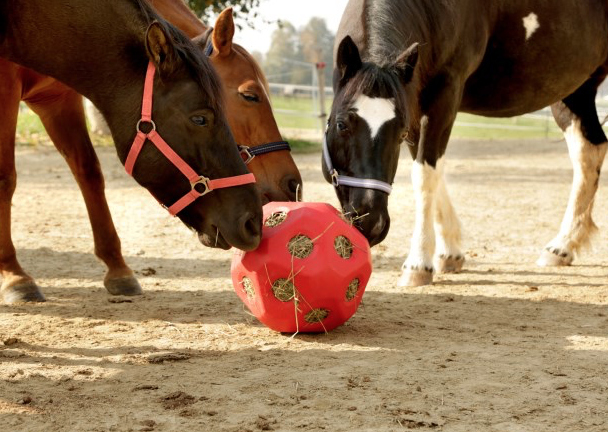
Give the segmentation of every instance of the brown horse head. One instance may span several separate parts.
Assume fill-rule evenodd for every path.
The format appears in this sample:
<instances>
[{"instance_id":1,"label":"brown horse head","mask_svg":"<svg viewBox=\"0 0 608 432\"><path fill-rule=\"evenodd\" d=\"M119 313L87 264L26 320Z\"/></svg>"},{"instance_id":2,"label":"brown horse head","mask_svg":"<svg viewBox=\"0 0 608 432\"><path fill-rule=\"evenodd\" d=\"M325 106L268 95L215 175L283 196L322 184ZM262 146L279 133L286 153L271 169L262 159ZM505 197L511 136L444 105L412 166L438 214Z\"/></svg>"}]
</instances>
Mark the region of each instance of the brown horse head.
<instances>
[{"instance_id":1,"label":"brown horse head","mask_svg":"<svg viewBox=\"0 0 608 432\"><path fill-rule=\"evenodd\" d=\"M223 112L222 93L218 78L199 49L181 34L160 22L153 22L148 28L145 39L148 60L155 64L157 72L153 87L153 105L152 118L158 133L174 151L199 175L214 180L246 174L246 168L240 157ZM261 209L260 199L253 184L216 190L197 199L177 214L182 221L197 232L201 242L207 246L225 248L232 246L248 250L256 247L260 239ZM133 177L151 192L160 203L168 207L176 203L191 190L198 190L173 162L148 141L144 145L134 167ZM106 111L106 117L114 135L121 159L125 160L127 148L121 147L122 137L114 130L126 121Z\"/></svg>"},{"instance_id":2,"label":"brown horse head","mask_svg":"<svg viewBox=\"0 0 608 432\"><path fill-rule=\"evenodd\" d=\"M210 57L211 63L219 74L223 90L224 104L229 125L238 144L252 147L282 140L270 104L268 83L255 59L242 47L233 43L234 25L231 7L223 11L217 19L215 27L194 40L204 49L208 49L212 46ZM282 150L258 156L252 159L248 167L255 176L264 203L271 201L292 201L297 198L296 194L301 192L301 176L288 150Z\"/></svg>"},{"instance_id":3,"label":"brown horse head","mask_svg":"<svg viewBox=\"0 0 608 432\"><path fill-rule=\"evenodd\" d=\"M0 56L44 74L52 76L87 97L97 106L108 122L119 156L124 163L133 146L137 122L141 119L144 79L150 60L155 66L156 72L153 84L153 103L151 115L157 131L174 153L186 162L196 174L213 180L249 174L238 151L223 110L222 91L218 77L204 54L188 37L166 22L143 0L108 0L93 3L86 0L63 0L59 2L29 0L23 3L0 1ZM178 218L197 232L204 245L227 248L231 245L246 250L256 249L261 237L261 201L257 189L251 184L215 190L199 198L178 213ZM151 141L145 141L132 171L134 178L164 205L172 206L187 194L194 197L198 181L190 181ZM152 125L148 122L139 131L147 133Z\"/></svg>"}]
</instances>

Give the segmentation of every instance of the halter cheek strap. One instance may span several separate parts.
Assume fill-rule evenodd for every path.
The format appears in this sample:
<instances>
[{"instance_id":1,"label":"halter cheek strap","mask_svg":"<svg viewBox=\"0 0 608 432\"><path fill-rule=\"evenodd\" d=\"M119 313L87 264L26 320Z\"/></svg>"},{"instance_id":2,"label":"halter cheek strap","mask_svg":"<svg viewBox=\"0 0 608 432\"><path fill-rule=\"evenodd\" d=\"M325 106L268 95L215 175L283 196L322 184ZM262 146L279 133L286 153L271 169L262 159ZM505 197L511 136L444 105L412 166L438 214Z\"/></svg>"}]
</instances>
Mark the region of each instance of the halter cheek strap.
<instances>
[{"instance_id":1,"label":"halter cheek strap","mask_svg":"<svg viewBox=\"0 0 608 432\"><path fill-rule=\"evenodd\" d=\"M336 188L342 185L352 187L371 189L382 191L390 195L392 191L392 186L388 183L383 181L372 179L365 179L342 175L341 176L333 166L329 153L326 133L323 138L323 157L331 177L332 183Z\"/></svg>"},{"instance_id":2,"label":"halter cheek strap","mask_svg":"<svg viewBox=\"0 0 608 432\"><path fill-rule=\"evenodd\" d=\"M146 141L152 142L163 154L169 161L173 163L190 182L191 190L180 199L168 208L169 213L174 216L197 199L216 189L231 187L255 183L255 178L253 174L248 174L212 180L202 175L197 174L163 139L156 130L156 126L152 118L153 84L155 72L155 65L149 61L145 80L142 107L142 115L136 126L137 133L125 163L125 169L129 175L132 175L135 163ZM149 123L152 129L146 133L141 130L141 123Z\"/></svg>"},{"instance_id":3,"label":"halter cheek strap","mask_svg":"<svg viewBox=\"0 0 608 432\"><path fill-rule=\"evenodd\" d=\"M291 149L289 143L286 141L277 141L279 142L274 142L252 146L239 145L238 148L245 163L248 164L257 156L277 151L285 150L290 151Z\"/></svg>"}]
</instances>

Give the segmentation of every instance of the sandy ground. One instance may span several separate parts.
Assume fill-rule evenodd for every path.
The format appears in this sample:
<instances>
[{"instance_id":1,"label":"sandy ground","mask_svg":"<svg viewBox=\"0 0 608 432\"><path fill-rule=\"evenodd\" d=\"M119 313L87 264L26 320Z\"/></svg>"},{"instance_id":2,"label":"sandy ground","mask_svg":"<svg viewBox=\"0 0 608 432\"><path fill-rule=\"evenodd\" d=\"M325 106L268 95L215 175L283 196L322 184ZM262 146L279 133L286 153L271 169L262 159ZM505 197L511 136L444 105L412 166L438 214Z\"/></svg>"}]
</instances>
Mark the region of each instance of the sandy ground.
<instances>
[{"instance_id":1,"label":"sandy ground","mask_svg":"<svg viewBox=\"0 0 608 432\"><path fill-rule=\"evenodd\" d=\"M541 248L556 234L569 194L571 171L564 142L454 142L450 146L447 183L465 230L466 271L457 275L439 275L435 286L402 290L394 286L407 251L413 222L410 162L403 158L390 208L394 224L387 240L374 250L374 272L360 309L347 324L328 334L290 336L271 332L247 313L232 288L229 276L231 253L203 248L186 228L170 217L122 171L112 148L98 149L107 180L108 197L127 260L138 275L146 294L123 303L112 303L102 284L104 269L93 255L92 238L81 197L60 156L50 147L19 147L17 157L19 180L14 203L14 238L21 262L44 289L48 303L13 307L0 304L0 431L402 431L608 431L608 183L604 176L594 214L600 230L592 251L585 252L571 268L537 268L534 263ZM319 153L296 157L305 179L305 199L336 203L331 187L320 178Z\"/></svg>"}]
</instances>

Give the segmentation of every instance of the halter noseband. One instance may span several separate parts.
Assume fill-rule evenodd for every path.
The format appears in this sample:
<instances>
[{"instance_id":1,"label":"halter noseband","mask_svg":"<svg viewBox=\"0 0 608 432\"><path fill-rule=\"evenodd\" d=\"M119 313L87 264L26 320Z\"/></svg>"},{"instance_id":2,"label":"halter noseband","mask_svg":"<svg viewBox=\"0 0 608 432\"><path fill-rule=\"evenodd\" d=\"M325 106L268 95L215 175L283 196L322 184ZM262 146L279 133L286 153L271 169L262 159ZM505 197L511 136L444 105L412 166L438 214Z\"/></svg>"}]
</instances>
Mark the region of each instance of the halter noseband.
<instances>
[{"instance_id":1,"label":"halter noseband","mask_svg":"<svg viewBox=\"0 0 608 432\"><path fill-rule=\"evenodd\" d=\"M135 163L146 140L151 141L163 154L172 163L186 176L190 183L192 189L175 203L167 208L170 214L174 216L197 199L216 189L231 187L255 183L255 178L252 173L212 180L207 177L198 174L163 140L156 130L156 126L152 118L153 86L155 71L155 65L149 61L145 80L142 105L142 115L136 126L137 133L125 163L125 169L130 176L132 174ZM151 124L151 130L146 133L141 130L141 123L147 123ZM203 190L197 189L202 184Z\"/></svg>"},{"instance_id":2,"label":"halter noseband","mask_svg":"<svg viewBox=\"0 0 608 432\"><path fill-rule=\"evenodd\" d=\"M266 143L253 146L239 145L238 148L245 164L249 164L255 157L269 153L284 150L291 151L290 144L286 141L278 141L276 142ZM209 41L203 53L208 57L212 55L214 51L213 43ZM205 38L208 40L213 31L212 27L207 30Z\"/></svg>"},{"instance_id":3,"label":"halter noseband","mask_svg":"<svg viewBox=\"0 0 608 432\"><path fill-rule=\"evenodd\" d=\"M323 157L331 177L331 181L335 188L336 188L342 185L352 187L371 189L378 190L390 195L392 191L392 186L388 183L383 181L372 179L365 179L342 175L341 176L333 166L329 153L327 141L327 133L325 133L323 139Z\"/></svg>"}]
</instances>

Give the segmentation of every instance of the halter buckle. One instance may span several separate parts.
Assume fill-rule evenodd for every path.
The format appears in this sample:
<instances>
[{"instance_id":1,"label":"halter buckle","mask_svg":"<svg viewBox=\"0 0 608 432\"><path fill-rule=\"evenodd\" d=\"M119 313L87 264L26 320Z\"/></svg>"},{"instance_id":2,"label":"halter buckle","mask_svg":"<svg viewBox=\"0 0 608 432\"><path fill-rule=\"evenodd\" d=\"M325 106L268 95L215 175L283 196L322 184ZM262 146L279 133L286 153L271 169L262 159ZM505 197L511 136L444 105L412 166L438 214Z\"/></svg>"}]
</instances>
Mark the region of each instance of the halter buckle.
<instances>
[{"instance_id":1,"label":"halter buckle","mask_svg":"<svg viewBox=\"0 0 608 432\"><path fill-rule=\"evenodd\" d=\"M203 196L212 191L209 184L210 180L209 178L202 176L200 176L196 181L192 181L190 182L192 190L195 191L201 195L198 196ZM195 188L199 185L203 185L204 186L204 190L202 192Z\"/></svg>"},{"instance_id":2,"label":"halter buckle","mask_svg":"<svg viewBox=\"0 0 608 432\"><path fill-rule=\"evenodd\" d=\"M339 175L336 169L333 169L330 173L332 185L333 183L334 187L338 187L339 185Z\"/></svg>"},{"instance_id":3,"label":"halter buckle","mask_svg":"<svg viewBox=\"0 0 608 432\"><path fill-rule=\"evenodd\" d=\"M152 128L151 131L156 131L156 126L154 121L150 119L151 120L147 120L141 119L137 122L136 127L136 132L146 134L151 132L143 132L141 129L141 124L144 123L148 123L150 124Z\"/></svg>"},{"instance_id":4,"label":"halter buckle","mask_svg":"<svg viewBox=\"0 0 608 432\"><path fill-rule=\"evenodd\" d=\"M255 157L255 155L251 153L250 148L249 146L241 145L239 145L238 148L242 158L245 164L249 164Z\"/></svg>"}]
</instances>

